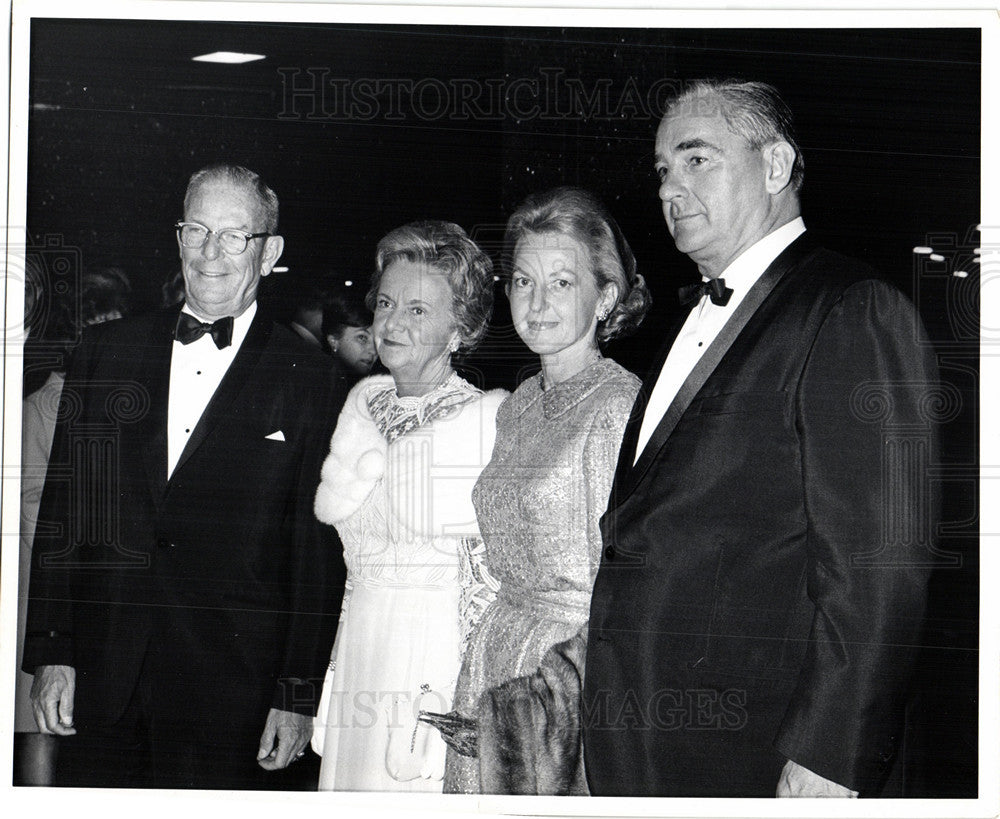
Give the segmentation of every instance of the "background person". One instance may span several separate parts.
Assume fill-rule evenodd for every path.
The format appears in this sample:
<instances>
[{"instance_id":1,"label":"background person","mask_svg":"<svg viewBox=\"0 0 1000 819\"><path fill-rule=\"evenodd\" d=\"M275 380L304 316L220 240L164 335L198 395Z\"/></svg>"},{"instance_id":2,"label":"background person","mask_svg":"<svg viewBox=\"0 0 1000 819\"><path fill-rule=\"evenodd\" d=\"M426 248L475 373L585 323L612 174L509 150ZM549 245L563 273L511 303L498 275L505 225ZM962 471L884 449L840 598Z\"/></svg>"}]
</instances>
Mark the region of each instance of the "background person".
<instances>
[{"instance_id":1,"label":"background person","mask_svg":"<svg viewBox=\"0 0 1000 819\"><path fill-rule=\"evenodd\" d=\"M62 366L50 371L44 384L24 398L22 416L20 557L18 608L17 657L22 658L25 633L32 545L65 375ZM99 272L83 275L79 292L79 313L75 315L67 299L53 299L48 343L62 342L68 350L83 328L121 318L129 313L131 285L126 274L119 268L108 268ZM54 780L57 747L55 736L40 732L34 718L30 695L33 675L18 670L15 693L15 785L52 785ZM25 317L33 314L33 305L26 305Z\"/></svg>"},{"instance_id":2,"label":"background person","mask_svg":"<svg viewBox=\"0 0 1000 819\"><path fill-rule=\"evenodd\" d=\"M376 353L371 329L373 318L372 312L362 303L343 296L333 296L324 305L322 325L322 336L336 363L337 376L350 388L359 378L369 374L376 360Z\"/></svg>"},{"instance_id":3,"label":"background person","mask_svg":"<svg viewBox=\"0 0 1000 819\"><path fill-rule=\"evenodd\" d=\"M309 288L296 299L293 316L289 322L289 327L298 335L311 346L322 348L324 337L322 329L322 324L327 296L324 292L316 288Z\"/></svg>"}]
</instances>

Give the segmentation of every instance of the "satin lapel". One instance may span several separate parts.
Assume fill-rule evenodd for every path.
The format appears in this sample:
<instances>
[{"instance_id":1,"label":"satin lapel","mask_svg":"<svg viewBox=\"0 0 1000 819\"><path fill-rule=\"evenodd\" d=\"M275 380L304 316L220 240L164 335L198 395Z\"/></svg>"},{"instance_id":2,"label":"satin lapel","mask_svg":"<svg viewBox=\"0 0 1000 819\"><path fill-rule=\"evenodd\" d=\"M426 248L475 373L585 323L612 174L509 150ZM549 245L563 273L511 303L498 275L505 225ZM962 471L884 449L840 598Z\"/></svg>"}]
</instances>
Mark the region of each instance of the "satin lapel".
<instances>
[{"instance_id":1,"label":"satin lapel","mask_svg":"<svg viewBox=\"0 0 1000 819\"><path fill-rule=\"evenodd\" d=\"M622 480L615 485L614 503L620 503L634 490L674 430L693 399L714 371L743 329L783 276L801 261L815 246L804 234L789 245L771 264L750 290L683 384L649 439L633 468L623 471Z\"/></svg>"},{"instance_id":2,"label":"satin lapel","mask_svg":"<svg viewBox=\"0 0 1000 819\"><path fill-rule=\"evenodd\" d=\"M633 405L623 437L614 479L615 488L622 483L631 469L635 458L635 452L646 406L670 349L690 313L690 309L681 314L672 324L666 340L658 352L653 364L648 370ZM613 489L611 497L615 497Z\"/></svg>"},{"instance_id":3,"label":"satin lapel","mask_svg":"<svg viewBox=\"0 0 1000 819\"><path fill-rule=\"evenodd\" d=\"M262 316L262 311L259 307L240 349L201 416L179 458L171 476L176 476L191 456L205 440L224 415L226 411L248 380L270 338L272 329L270 319Z\"/></svg>"},{"instance_id":4,"label":"satin lapel","mask_svg":"<svg viewBox=\"0 0 1000 819\"><path fill-rule=\"evenodd\" d=\"M180 308L156 316L149 338L143 340L145 347L139 376L149 395L150 409L143 422L147 427L141 434L141 458L154 504L159 508L163 500L167 483L167 418L171 356L173 343L172 334Z\"/></svg>"}]
</instances>

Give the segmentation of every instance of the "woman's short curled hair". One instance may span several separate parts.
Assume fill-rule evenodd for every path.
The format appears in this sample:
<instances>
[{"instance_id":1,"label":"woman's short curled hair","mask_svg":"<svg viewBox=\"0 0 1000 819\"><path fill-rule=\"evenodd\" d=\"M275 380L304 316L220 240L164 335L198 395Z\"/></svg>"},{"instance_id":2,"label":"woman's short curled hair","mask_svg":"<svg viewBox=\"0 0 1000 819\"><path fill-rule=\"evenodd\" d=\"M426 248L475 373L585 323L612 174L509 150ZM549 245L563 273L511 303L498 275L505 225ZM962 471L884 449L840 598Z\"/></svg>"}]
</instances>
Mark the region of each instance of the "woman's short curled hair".
<instances>
[{"instance_id":1,"label":"woman's short curled hair","mask_svg":"<svg viewBox=\"0 0 1000 819\"><path fill-rule=\"evenodd\" d=\"M589 260L598 290L610 283L616 285L617 293L616 299L607 317L598 323L596 335L601 343L633 332L641 323L651 304L651 296L643 278L637 271L634 255L618 224L601 201L587 190L569 186L563 186L545 192L529 195L508 220L505 238L505 276L510 280L515 252L519 242L527 234L560 234L572 237L589 251Z\"/></svg>"},{"instance_id":2,"label":"woman's short curled hair","mask_svg":"<svg viewBox=\"0 0 1000 819\"><path fill-rule=\"evenodd\" d=\"M460 352L467 352L473 349L485 335L492 312L494 283L492 260L466 233L458 224L438 220L425 220L411 223L395 229L382 238L377 247L376 266L366 298L366 305L374 312L382 275L391 264L400 260L426 265L447 277L452 292L452 311L459 331Z\"/></svg>"}]
</instances>

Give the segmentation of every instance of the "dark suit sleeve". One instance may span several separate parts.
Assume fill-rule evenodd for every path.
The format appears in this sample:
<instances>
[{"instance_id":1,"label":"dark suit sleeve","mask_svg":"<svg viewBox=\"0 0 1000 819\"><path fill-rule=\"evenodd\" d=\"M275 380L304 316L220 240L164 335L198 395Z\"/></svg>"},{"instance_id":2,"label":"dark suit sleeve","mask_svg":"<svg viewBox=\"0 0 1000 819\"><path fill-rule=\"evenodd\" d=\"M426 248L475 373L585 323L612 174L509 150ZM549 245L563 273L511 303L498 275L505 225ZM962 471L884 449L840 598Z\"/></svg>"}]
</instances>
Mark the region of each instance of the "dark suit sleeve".
<instances>
[{"instance_id":1,"label":"dark suit sleeve","mask_svg":"<svg viewBox=\"0 0 1000 819\"><path fill-rule=\"evenodd\" d=\"M823 321L803 372L796 404L796 427L801 441L803 489L808 523L808 594L815 608L804 665L775 743L783 755L828 779L865 794L877 792L899 740L900 715L922 623L932 534L939 506L928 472L937 459L935 427L927 416L937 381L935 357L912 306L895 288L865 280L848 288Z\"/></svg>"},{"instance_id":2,"label":"dark suit sleeve","mask_svg":"<svg viewBox=\"0 0 1000 819\"><path fill-rule=\"evenodd\" d=\"M290 615L282 667L273 703L274 708L314 716L319 701L325 670L328 664L338 622L346 575L341 544L333 527L323 525L316 519L313 509L322 464L328 450L333 428L345 396L337 380L326 371L317 371L310 390L296 397L303 405L306 444L298 473L288 530L292 532L292 562L289 573Z\"/></svg>"},{"instance_id":3,"label":"dark suit sleeve","mask_svg":"<svg viewBox=\"0 0 1000 819\"><path fill-rule=\"evenodd\" d=\"M33 674L40 665L76 665L74 650L73 574L70 569L52 561L70 547L70 481L74 476L66 472L71 462L67 420L87 403L86 392L91 381L99 346L100 328L95 327L85 333L82 341L71 356L61 397L63 408L56 424L41 501L39 507L33 545L25 640L21 664L23 671Z\"/></svg>"}]
</instances>

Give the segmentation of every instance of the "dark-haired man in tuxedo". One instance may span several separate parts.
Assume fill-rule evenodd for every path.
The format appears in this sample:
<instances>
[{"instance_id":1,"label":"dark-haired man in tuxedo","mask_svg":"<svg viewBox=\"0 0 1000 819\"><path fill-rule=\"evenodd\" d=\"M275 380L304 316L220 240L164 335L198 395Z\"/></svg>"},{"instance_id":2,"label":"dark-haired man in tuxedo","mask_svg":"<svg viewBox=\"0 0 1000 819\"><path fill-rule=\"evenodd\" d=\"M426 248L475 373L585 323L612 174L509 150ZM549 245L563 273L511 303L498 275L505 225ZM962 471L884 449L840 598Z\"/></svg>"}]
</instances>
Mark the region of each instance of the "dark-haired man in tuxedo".
<instances>
[{"instance_id":1,"label":"dark-haired man in tuxedo","mask_svg":"<svg viewBox=\"0 0 1000 819\"><path fill-rule=\"evenodd\" d=\"M880 795L900 740L900 717L924 608L929 543L938 506L928 470L935 457L936 438L926 399L936 388L936 360L912 303L863 264L817 246L806 231L798 207L804 168L788 109L775 89L762 83L700 81L672 101L656 136L656 167L664 219L677 247L697 264L703 281L681 290L691 312L666 345L644 386L626 433L608 511L601 522L605 547L592 601L582 715L587 779L594 795L733 796Z\"/></svg>"},{"instance_id":2,"label":"dark-haired man in tuxedo","mask_svg":"<svg viewBox=\"0 0 1000 819\"><path fill-rule=\"evenodd\" d=\"M155 314L113 322L86 332L69 370L37 529L23 667L35 675L31 698L40 730L61 735L57 785L225 788L281 787L281 781L263 772L284 768L301 756L311 734L318 689L332 644L343 581L340 550L312 516L320 462L340 400L324 357L263 314L256 301L260 280L271 272L284 247L277 230L278 199L255 172L231 164L199 170L189 181L182 220L176 226L185 290L184 306Z\"/></svg>"}]
</instances>

